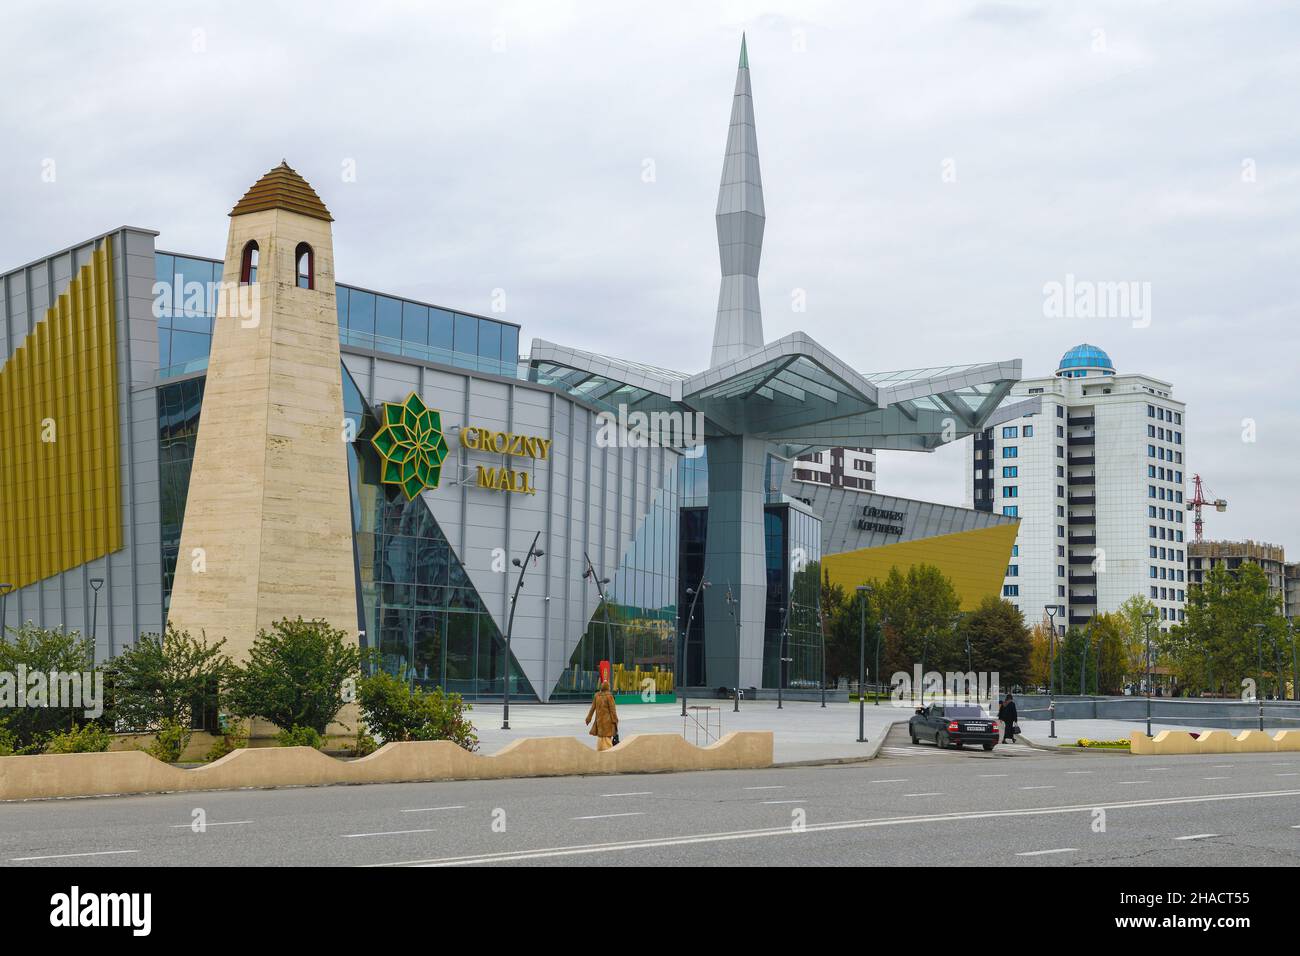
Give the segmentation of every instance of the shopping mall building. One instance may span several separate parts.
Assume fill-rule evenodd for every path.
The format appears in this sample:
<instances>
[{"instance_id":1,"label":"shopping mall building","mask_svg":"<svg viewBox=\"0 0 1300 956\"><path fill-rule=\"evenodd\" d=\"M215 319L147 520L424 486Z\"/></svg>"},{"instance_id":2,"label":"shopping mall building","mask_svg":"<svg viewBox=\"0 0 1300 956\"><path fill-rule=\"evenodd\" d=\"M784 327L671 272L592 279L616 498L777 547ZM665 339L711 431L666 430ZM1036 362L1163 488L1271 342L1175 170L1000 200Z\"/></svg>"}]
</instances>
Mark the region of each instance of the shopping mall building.
<instances>
[{"instance_id":1,"label":"shopping mall building","mask_svg":"<svg viewBox=\"0 0 1300 956\"><path fill-rule=\"evenodd\" d=\"M590 694L600 660L612 659L623 688L658 687L814 687L822 679L817 580L823 570L848 588L918 559L937 563L953 576L967 606L1000 588L1017 527L1012 517L795 481L790 463L823 447L926 451L1037 409L1007 398L1022 369L1019 360L863 375L802 331L768 342L763 335L757 279L765 218L747 59L742 45L716 215L722 275L712 347L698 342L701 370L674 371L535 338L522 356L519 325L337 282L327 200L283 162L256 182L233 207L222 258L169 251L165 237L150 229L121 227L0 275L0 598L7 627L28 621L92 633L100 661L167 625L225 640L235 657L246 652L258 630L283 617L324 618L380 653L383 666L420 684L485 698L502 694L508 662L512 695L546 701Z\"/></svg>"}]
</instances>

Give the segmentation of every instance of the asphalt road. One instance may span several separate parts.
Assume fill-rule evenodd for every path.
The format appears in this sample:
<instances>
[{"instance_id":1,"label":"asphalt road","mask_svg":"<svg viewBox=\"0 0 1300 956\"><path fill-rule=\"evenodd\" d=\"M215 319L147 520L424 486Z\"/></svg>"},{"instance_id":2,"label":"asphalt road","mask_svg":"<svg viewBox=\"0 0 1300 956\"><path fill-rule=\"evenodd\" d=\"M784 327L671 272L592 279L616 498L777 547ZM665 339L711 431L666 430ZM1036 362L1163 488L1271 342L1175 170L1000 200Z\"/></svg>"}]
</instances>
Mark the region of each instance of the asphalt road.
<instances>
[{"instance_id":1,"label":"asphalt road","mask_svg":"<svg viewBox=\"0 0 1300 956\"><path fill-rule=\"evenodd\" d=\"M1300 754L1150 758L1056 754L1016 747L945 752L893 738L879 759L864 764L746 771L233 791L0 804L0 865L12 867L75 865L537 865L554 864L657 865L1094 865L1268 866L1300 864ZM192 828L198 810L208 824L202 833Z\"/></svg>"}]
</instances>

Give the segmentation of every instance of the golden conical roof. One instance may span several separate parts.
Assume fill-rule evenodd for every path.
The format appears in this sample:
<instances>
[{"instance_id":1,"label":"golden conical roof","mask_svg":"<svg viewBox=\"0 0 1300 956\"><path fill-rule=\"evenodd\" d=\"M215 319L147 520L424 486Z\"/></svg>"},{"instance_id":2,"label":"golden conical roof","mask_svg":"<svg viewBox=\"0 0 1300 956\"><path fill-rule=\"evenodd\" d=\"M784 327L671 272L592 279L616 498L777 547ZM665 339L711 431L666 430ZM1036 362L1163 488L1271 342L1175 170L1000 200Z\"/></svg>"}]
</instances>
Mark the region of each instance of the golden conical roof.
<instances>
[{"instance_id":1,"label":"golden conical roof","mask_svg":"<svg viewBox=\"0 0 1300 956\"><path fill-rule=\"evenodd\" d=\"M230 212L231 216L272 209L283 209L306 216L327 221L334 220L320 198L310 185L295 171L283 161L253 185Z\"/></svg>"}]
</instances>

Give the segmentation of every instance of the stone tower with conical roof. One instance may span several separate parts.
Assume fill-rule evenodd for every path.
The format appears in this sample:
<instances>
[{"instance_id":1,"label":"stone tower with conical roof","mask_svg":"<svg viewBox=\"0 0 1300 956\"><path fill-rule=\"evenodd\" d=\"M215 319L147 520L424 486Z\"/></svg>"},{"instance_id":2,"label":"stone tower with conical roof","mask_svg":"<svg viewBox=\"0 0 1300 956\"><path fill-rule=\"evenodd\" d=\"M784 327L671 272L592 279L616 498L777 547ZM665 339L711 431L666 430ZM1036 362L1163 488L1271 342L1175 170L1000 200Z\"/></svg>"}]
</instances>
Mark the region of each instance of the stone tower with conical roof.
<instances>
[{"instance_id":1,"label":"stone tower with conical roof","mask_svg":"<svg viewBox=\"0 0 1300 956\"><path fill-rule=\"evenodd\" d=\"M169 613L168 624L212 640L227 638L226 650L236 662L245 658L257 632L281 618L323 618L356 639L358 620L345 431L330 213L310 185L284 162L261 178L232 209L223 275Z\"/></svg>"},{"instance_id":2,"label":"stone tower with conical roof","mask_svg":"<svg viewBox=\"0 0 1300 956\"><path fill-rule=\"evenodd\" d=\"M722 273L710 367L714 367L762 348L764 340L757 278L765 223L765 215L746 42L743 35L715 219Z\"/></svg>"}]
</instances>

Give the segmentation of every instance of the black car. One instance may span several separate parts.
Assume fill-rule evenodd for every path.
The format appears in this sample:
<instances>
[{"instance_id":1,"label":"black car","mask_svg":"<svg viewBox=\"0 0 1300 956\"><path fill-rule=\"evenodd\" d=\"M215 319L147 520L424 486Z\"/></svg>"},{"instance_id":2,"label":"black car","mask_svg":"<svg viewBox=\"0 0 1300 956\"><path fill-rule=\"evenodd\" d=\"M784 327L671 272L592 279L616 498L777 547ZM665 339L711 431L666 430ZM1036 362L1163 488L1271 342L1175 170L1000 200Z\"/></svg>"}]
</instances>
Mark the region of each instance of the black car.
<instances>
[{"instance_id":1,"label":"black car","mask_svg":"<svg viewBox=\"0 0 1300 956\"><path fill-rule=\"evenodd\" d=\"M981 744L986 751L991 751L1000 739L1001 722L989 716L981 707L965 705L932 705L918 709L908 723L912 743L916 744L923 740L932 740L939 748L946 748L951 745L960 748L966 744Z\"/></svg>"}]
</instances>

